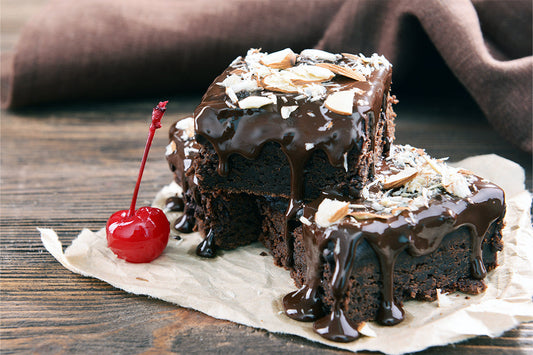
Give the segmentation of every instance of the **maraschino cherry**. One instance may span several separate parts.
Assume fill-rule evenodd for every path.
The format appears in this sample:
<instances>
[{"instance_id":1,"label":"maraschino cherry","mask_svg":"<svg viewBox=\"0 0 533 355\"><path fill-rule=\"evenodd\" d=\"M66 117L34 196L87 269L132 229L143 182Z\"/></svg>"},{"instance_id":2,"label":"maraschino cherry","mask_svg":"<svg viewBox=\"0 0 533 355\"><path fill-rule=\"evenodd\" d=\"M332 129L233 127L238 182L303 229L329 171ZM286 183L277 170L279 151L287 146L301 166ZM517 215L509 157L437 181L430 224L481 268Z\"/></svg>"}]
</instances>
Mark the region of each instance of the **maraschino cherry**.
<instances>
[{"instance_id":1,"label":"maraschino cherry","mask_svg":"<svg viewBox=\"0 0 533 355\"><path fill-rule=\"evenodd\" d=\"M148 207L141 207L136 212L135 207L140 184L149 151L156 129L161 128L161 119L166 109L167 100L159 103L153 110L152 117L152 122L149 128L149 133L144 152L139 173L133 195L131 205L129 210L122 210L114 213L109 219L106 226L107 243L109 248L120 258L133 263L144 263L152 261L162 253L168 242L170 230L170 226L166 216L162 210L158 208Z\"/></svg>"}]
</instances>

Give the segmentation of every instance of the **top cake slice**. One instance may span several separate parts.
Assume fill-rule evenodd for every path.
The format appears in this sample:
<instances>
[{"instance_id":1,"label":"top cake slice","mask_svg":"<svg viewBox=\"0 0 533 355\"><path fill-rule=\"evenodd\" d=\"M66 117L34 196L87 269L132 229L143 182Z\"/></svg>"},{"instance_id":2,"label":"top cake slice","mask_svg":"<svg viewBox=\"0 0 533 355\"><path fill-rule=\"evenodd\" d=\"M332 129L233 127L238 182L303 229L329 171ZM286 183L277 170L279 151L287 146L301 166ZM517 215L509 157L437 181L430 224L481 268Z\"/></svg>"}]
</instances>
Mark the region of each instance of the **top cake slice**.
<instances>
[{"instance_id":1,"label":"top cake slice","mask_svg":"<svg viewBox=\"0 0 533 355\"><path fill-rule=\"evenodd\" d=\"M386 151L394 136L394 113L391 107L395 100L390 94L392 66L384 57L376 55L370 57L348 54L334 54L318 50L304 50L298 55L287 49L269 54L251 48L244 58L239 56L211 85L194 113L196 138L201 148L194 162L194 173L200 191L220 191L226 193L246 193L254 195L289 198L294 212L302 202L317 198L320 192L335 187L347 195L357 197L362 187L373 175L374 163Z\"/></svg>"}]
</instances>

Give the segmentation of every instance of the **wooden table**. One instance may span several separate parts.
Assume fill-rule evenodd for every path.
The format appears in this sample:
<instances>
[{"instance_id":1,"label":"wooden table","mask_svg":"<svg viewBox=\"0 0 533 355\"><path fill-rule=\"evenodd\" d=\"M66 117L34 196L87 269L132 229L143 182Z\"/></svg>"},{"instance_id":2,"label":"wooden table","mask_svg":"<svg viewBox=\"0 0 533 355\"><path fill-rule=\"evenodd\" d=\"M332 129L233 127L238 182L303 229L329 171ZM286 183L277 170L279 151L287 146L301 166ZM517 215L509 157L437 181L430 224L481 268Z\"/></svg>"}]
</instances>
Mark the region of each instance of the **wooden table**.
<instances>
[{"instance_id":1,"label":"wooden table","mask_svg":"<svg viewBox=\"0 0 533 355\"><path fill-rule=\"evenodd\" d=\"M36 227L54 227L64 245L68 245L83 227L95 230L102 228L111 213L128 207L146 135L151 109L158 99L148 99L134 102L92 103L43 107L1 113L1 190L0 255L2 259L0 286L0 313L1 319L0 348L3 353L192 353L315 353L341 353L336 350L292 336L274 334L219 320L160 301L126 293L100 281L74 274L62 267L42 246ZM436 157L449 156L453 161L475 154L495 153L518 162L527 170L527 186L531 190L531 156L516 149L501 139L473 106L451 108L436 104L423 108L414 98L398 105L397 141L425 148ZM172 178L164 158L168 127L175 119L192 111L201 96L171 98L163 129L157 132L141 188L138 205L149 204L156 192ZM461 354L514 354L533 351L533 323L509 331L497 338L479 337L455 345L428 349L424 354L442 353ZM30 9L10 12L24 16L43 1L26 1ZM19 27L15 26L1 37L12 42ZM3 1L4 7L14 3Z\"/></svg>"}]
</instances>

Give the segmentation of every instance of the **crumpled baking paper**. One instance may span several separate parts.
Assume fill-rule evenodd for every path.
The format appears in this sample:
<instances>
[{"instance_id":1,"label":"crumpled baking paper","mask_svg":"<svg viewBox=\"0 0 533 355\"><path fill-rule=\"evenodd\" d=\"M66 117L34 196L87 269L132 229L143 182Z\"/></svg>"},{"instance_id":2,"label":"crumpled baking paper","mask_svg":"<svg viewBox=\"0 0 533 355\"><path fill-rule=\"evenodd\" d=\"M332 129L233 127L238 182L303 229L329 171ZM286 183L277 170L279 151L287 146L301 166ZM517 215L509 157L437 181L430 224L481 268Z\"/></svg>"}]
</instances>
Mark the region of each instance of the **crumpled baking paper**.
<instances>
[{"instance_id":1,"label":"crumpled baking paper","mask_svg":"<svg viewBox=\"0 0 533 355\"><path fill-rule=\"evenodd\" d=\"M391 354L419 351L432 346L449 344L480 335L497 336L521 323L533 320L533 231L530 214L531 194L524 189L524 170L518 165L494 154L469 158L456 164L487 178L499 185L506 191L507 204L506 225L503 232L505 248L499 255L499 267L487 275L488 288L485 293L467 298L463 293L439 294L436 302L408 301L405 305L406 316L404 322L392 327L385 327L372 322L366 324L362 331L365 336L351 343L333 343L313 333L312 324L294 321L284 315L281 303L282 296L296 289L288 271L274 265L271 257L260 255L266 249L257 243L231 251L223 251L214 260L196 257L195 250L201 238L197 233L182 235L179 241L171 239L163 254L150 264L131 264L117 258L106 246L105 229L93 233L85 228L64 252L54 230L39 228L44 246L64 267L76 273L97 278L125 291L157 298L200 311L211 316L274 332L292 334L335 347L354 351L363 350L379 351ZM153 204L160 208L167 197L179 192L179 187L174 183L162 189Z\"/></svg>"}]
</instances>

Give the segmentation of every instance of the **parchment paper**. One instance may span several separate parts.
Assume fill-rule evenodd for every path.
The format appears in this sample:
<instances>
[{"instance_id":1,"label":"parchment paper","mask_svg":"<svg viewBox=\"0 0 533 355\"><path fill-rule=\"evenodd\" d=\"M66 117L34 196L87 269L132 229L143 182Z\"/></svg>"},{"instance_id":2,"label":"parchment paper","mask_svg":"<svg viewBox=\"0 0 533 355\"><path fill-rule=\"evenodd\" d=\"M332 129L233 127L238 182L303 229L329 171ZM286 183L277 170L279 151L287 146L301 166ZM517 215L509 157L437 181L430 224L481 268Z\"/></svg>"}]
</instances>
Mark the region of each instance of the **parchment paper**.
<instances>
[{"instance_id":1,"label":"parchment paper","mask_svg":"<svg viewBox=\"0 0 533 355\"><path fill-rule=\"evenodd\" d=\"M393 354L419 351L431 346L449 344L480 335L497 336L521 323L533 320L533 231L530 214L531 194L524 189L524 170L518 165L493 154L469 158L457 164L493 181L506 191L507 205L506 226L503 232L505 246L499 257L499 266L487 276L488 287L485 293L467 299L463 293L440 294L436 302L409 301L405 303L406 320L395 327L385 327L369 322L361 332L366 335L352 343L344 344L327 341L314 333L311 324L294 321L284 315L280 300L287 293L296 289L286 270L274 265L271 257L259 255L266 249L257 243L231 251L225 251L213 260L196 257L195 248L202 238L197 234L185 234L180 241L171 239L164 253L150 264L131 264L119 259L107 248L104 229L93 233L85 228L64 252L55 232L50 229L39 228L44 246L64 267L76 273L97 278L128 292L150 296L200 311L211 316L274 332L298 335L310 340L353 351L370 350ZM157 196L153 204L160 207L167 197L179 191L177 184L169 184Z\"/></svg>"}]
</instances>

